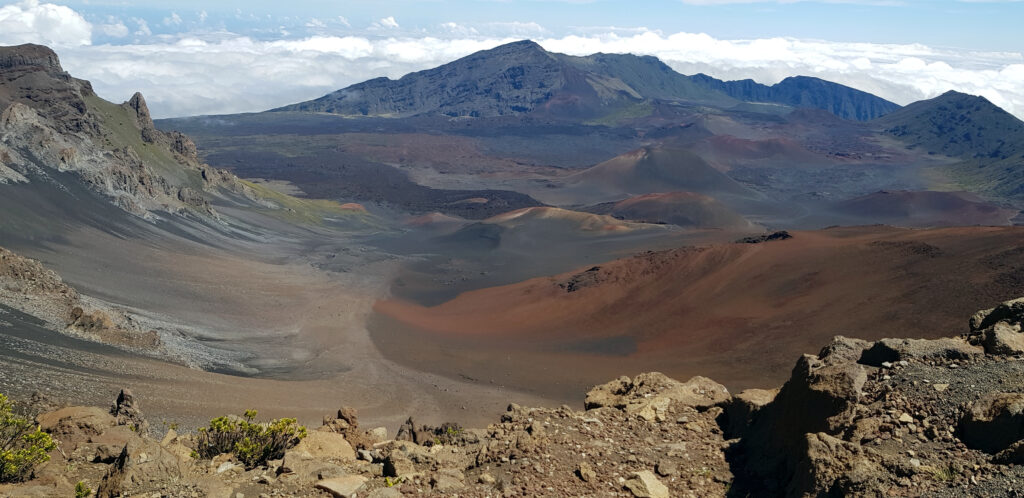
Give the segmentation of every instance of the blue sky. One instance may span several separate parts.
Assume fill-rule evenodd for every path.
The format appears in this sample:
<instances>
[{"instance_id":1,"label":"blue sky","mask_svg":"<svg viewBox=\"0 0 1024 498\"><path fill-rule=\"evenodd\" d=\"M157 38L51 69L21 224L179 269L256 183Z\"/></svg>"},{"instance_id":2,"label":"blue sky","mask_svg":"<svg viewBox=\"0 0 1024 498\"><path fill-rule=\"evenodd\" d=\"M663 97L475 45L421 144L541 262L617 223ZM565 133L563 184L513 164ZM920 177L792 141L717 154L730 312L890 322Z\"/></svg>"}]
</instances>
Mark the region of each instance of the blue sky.
<instances>
[{"instance_id":1,"label":"blue sky","mask_svg":"<svg viewBox=\"0 0 1024 498\"><path fill-rule=\"evenodd\" d=\"M144 92L156 117L262 110L311 98L377 76L397 77L516 39L532 38L549 50L576 55L605 51L655 55L683 74L702 72L724 79L750 78L769 84L797 74L816 76L866 90L903 105L953 89L983 96L1019 116L1024 116L1024 1L940 0L665 0L445 0L351 1L295 0L288 2L197 1L139 2L108 0L0 0L0 44L35 42L54 46L69 72L92 81L99 94L111 100L124 100L136 90Z\"/></svg>"},{"instance_id":2,"label":"blue sky","mask_svg":"<svg viewBox=\"0 0 1024 498\"><path fill-rule=\"evenodd\" d=\"M536 23L556 34L576 32L581 28L608 27L635 28L640 27L667 32L703 32L721 38L754 38L779 36L877 43L916 43L981 50L1024 50L1024 34L1020 31L1024 15L1024 1L895 0L826 2L811 1L671 0L622 1L618 0L573 1L569 0L444 0L352 1L298 0L289 2L265 2L180 0L172 2L139 2L76 0L58 3L71 6L96 21L111 15L145 18L156 33L168 33L202 25L267 37L281 26L294 33L304 32L309 19L319 19L343 32L358 32L371 27L380 19L393 16L404 29L429 31L446 22L477 25L500 22ZM163 25L162 20L175 13L184 20L182 25ZM207 12L201 24L201 12Z\"/></svg>"}]
</instances>

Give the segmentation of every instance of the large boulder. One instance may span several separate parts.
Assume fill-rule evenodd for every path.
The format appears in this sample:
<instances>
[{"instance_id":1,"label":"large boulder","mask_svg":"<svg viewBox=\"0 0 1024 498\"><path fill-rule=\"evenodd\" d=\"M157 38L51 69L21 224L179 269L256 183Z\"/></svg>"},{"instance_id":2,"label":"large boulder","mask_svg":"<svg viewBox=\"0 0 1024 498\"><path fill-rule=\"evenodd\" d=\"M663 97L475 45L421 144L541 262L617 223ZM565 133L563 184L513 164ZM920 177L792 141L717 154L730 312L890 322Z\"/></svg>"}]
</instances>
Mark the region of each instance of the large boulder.
<instances>
[{"instance_id":1,"label":"large boulder","mask_svg":"<svg viewBox=\"0 0 1024 498\"><path fill-rule=\"evenodd\" d=\"M162 490L181 478L187 466L187 462L182 462L172 453L165 450L155 441L139 438L126 444L121 453L105 474L96 492L97 498L112 498L124 495L134 495Z\"/></svg>"},{"instance_id":2,"label":"large boulder","mask_svg":"<svg viewBox=\"0 0 1024 498\"><path fill-rule=\"evenodd\" d=\"M990 393L983 396L973 404L961 419L958 436L968 447L994 454L1006 449L1024 438L1024 393Z\"/></svg>"},{"instance_id":3,"label":"large boulder","mask_svg":"<svg viewBox=\"0 0 1024 498\"><path fill-rule=\"evenodd\" d=\"M348 462L355 461L356 457L355 451L345 437L340 434L322 431L312 431L294 447L290 449L285 453L304 459L330 460Z\"/></svg>"},{"instance_id":4,"label":"large boulder","mask_svg":"<svg viewBox=\"0 0 1024 498\"><path fill-rule=\"evenodd\" d=\"M969 323L971 329L966 338L971 344L983 346L986 353L994 355L1015 355L1024 353L1024 334L1022 334L1022 322L1024 322L1024 297L1018 299L1007 301L994 308L980 311L972 316Z\"/></svg>"},{"instance_id":5,"label":"large boulder","mask_svg":"<svg viewBox=\"0 0 1024 498\"><path fill-rule=\"evenodd\" d=\"M634 473L630 478L623 483L623 487L629 491L635 498L666 498L670 497L669 490L657 477L652 471L643 471Z\"/></svg>"},{"instance_id":6,"label":"large boulder","mask_svg":"<svg viewBox=\"0 0 1024 498\"><path fill-rule=\"evenodd\" d=\"M750 426L754 419L761 410L775 399L780 389L765 390L761 389L747 389L733 396L730 402L725 405L726 425L724 429L726 438L730 439L741 436L746 429Z\"/></svg>"},{"instance_id":7,"label":"large boulder","mask_svg":"<svg viewBox=\"0 0 1024 498\"><path fill-rule=\"evenodd\" d=\"M321 480L316 484L315 488L325 491L335 498L350 498L356 496L356 493L362 489L368 478L357 475L346 475L344 476Z\"/></svg>"},{"instance_id":8,"label":"large boulder","mask_svg":"<svg viewBox=\"0 0 1024 498\"><path fill-rule=\"evenodd\" d=\"M283 474L294 475L297 480L301 482L333 477L340 473L341 464L355 461L356 456L355 451L345 438L340 434L322 431L312 431L298 445L286 451L278 471Z\"/></svg>"},{"instance_id":9,"label":"large boulder","mask_svg":"<svg viewBox=\"0 0 1024 498\"><path fill-rule=\"evenodd\" d=\"M110 410L110 414L115 417L116 421L119 425L126 425L131 427L140 432L145 432L149 429L149 424L144 417L138 402L130 389L122 389L115 401Z\"/></svg>"},{"instance_id":10,"label":"large boulder","mask_svg":"<svg viewBox=\"0 0 1024 498\"><path fill-rule=\"evenodd\" d=\"M68 407L56 411L37 415L37 421L41 429L46 432L60 437L61 441L72 441L77 438L86 439L92 436L98 436L117 424L117 420L105 410L97 407Z\"/></svg>"},{"instance_id":11,"label":"large boulder","mask_svg":"<svg viewBox=\"0 0 1024 498\"><path fill-rule=\"evenodd\" d=\"M804 441L804 452L795 469L786 493L787 496L880 496L885 494L881 477L888 472L870 460L860 445L842 440L824 433L806 434Z\"/></svg>"},{"instance_id":12,"label":"large boulder","mask_svg":"<svg viewBox=\"0 0 1024 498\"><path fill-rule=\"evenodd\" d=\"M1024 353L1024 333L1022 333L1020 324L1016 324L1012 325L1006 322L1000 322L996 323L982 331L981 336L981 343L986 353L994 355L1015 355Z\"/></svg>"},{"instance_id":13,"label":"large boulder","mask_svg":"<svg viewBox=\"0 0 1024 498\"><path fill-rule=\"evenodd\" d=\"M587 409L611 407L633 414L645 420L662 422L668 420L670 413L682 407L689 407L702 410L729 402L730 394L724 386L704 377L694 377L684 383L670 378L659 372L642 373L632 379L623 377L594 388L587 393L585 403Z\"/></svg>"},{"instance_id":14,"label":"large boulder","mask_svg":"<svg viewBox=\"0 0 1024 498\"><path fill-rule=\"evenodd\" d=\"M856 362L870 343L838 337L817 356L805 355L797 362L790 378L783 386L773 401L761 409L759 415L754 419L737 449L742 453L749 480L763 492L779 494L789 486L799 464L807 455L807 434L823 433L835 436L851 423L867 377L866 367Z\"/></svg>"},{"instance_id":15,"label":"large boulder","mask_svg":"<svg viewBox=\"0 0 1024 498\"><path fill-rule=\"evenodd\" d=\"M931 340L923 339L895 339L887 338L876 342L864 351L859 361L865 364L878 367L884 362L892 362L917 360L921 361L934 360L965 360L984 355L984 351L979 347L959 338L943 338Z\"/></svg>"},{"instance_id":16,"label":"large boulder","mask_svg":"<svg viewBox=\"0 0 1024 498\"><path fill-rule=\"evenodd\" d=\"M972 332L983 330L999 322L1005 322L1012 325L1021 325L1024 320L1024 298L1019 298L1004 302L994 308L978 311L969 319L969 325Z\"/></svg>"}]
</instances>

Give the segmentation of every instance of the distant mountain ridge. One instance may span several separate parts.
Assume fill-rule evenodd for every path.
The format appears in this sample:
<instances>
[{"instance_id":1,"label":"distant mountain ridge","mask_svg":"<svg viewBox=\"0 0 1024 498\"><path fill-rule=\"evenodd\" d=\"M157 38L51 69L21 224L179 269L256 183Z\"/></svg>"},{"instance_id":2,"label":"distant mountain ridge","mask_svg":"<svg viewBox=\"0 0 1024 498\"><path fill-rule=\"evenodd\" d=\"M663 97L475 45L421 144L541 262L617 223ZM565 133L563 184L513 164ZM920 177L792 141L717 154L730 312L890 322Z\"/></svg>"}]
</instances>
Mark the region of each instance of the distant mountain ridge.
<instances>
[{"instance_id":1,"label":"distant mountain ridge","mask_svg":"<svg viewBox=\"0 0 1024 498\"><path fill-rule=\"evenodd\" d=\"M690 77L693 82L708 89L719 91L739 100L747 102L756 102L777 103L795 107L823 109L845 119L863 121L872 120L899 109L899 105L866 92L817 78L802 76L789 77L772 86L763 85L750 79L734 81L722 81L704 74L698 74Z\"/></svg>"},{"instance_id":2,"label":"distant mountain ridge","mask_svg":"<svg viewBox=\"0 0 1024 498\"><path fill-rule=\"evenodd\" d=\"M963 162L953 166L950 171L972 191L1020 198L1024 196L1024 122L982 97L950 91L935 98L916 102L875 121L883 133L893 136L914 148L920 148L930 153L962 158Z\"/></svg>"},{"instance_id":3,"label":"distant mountain ridge","mask_svg":"<svg viewBox=\"0 0 1024 498\"><path fill-rule=\"evenodd\" d=\"M589 118L602 116L652 100L681 102L729 109L743 101L782 103L791 106L824 109L846 119L869 120L898 109L897 105L865 92L815 78L796 77L770 87L747 80L739 82L723 82L703 75L683 76L655 57L601 53L580 57L548 52L535 42L524 40L478 52L439 67L408 74L399 79L377 78L353 85L316 99L271 110L331 113L352 116L406 117L425 115L492 117L534 113L564 117Z\"/></svg>"}]
</instances>

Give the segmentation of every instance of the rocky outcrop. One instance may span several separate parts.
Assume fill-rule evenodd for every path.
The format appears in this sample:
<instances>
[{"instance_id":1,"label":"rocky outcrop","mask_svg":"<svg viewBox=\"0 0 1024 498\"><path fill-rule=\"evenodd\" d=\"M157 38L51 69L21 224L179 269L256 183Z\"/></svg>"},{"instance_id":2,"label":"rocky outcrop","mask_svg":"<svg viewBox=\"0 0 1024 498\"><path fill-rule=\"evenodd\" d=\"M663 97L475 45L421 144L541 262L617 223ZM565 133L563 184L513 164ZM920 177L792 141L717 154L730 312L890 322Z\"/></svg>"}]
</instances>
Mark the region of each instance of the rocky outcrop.
<instances>
[{"instance_id":1,"label":"rocky outcrop","mask_svg":"<svg viewBox=\"0 0 1024 498\"><path fill-rule=\"evenodd\" d=\"M60 276L37 261L16 254L0 247L0 303L42 320L50 329L114 345L137 349L153 350L162 344L156 331L142 329L126 312L110 307L96 308L96 304L90 304L72 287L63 282Z\"/></svg>"},{"instance_id":2,"label":"rocky outcrop","mask_svg":"<svg viewBox=\"0 0 1024 498\"><path fill-rule=\"evenodd\" d=\"M1024 333L1022 333L1022 322L1024 322L1024 299L1018 299L1005 302L994 308L980 311L971 317L969 322L970 330L966 337L971 344L981 345L987 354L1004 355L1011 355L1024 354Z\"/></svg>"},{"instance_id":3,"label":"rocky outcrop","mask_svg":"<svg viewBox=\"0 0 1024 498\"><path fill-rule=\"evenodd\" d=\"M134 431L145 432L149 430L149 423L145 420L140 407L133 394L130 389L122 389L110 409L110 414L115 417L117 424L131 427Z\"/></svg>"},{"instance_id":4,"label":"rocky outcrop","mask_svg":"<svg viewBox=\"0 0 1024 498\"><path fill-rule=\"evenodd\" d=\"M354 409L342 408L278 460L247 469L230 453L202 461L190 457L194 438L171 431L158 443L131 425L142 418L128 390L122 392L112 411L74 406L38 416L39 426L61 442L61 451L26 484L0 489L5 496L26 493L67 495L77 480L99 483L98 496L150 494L234 496L238 493L296 496L325 492L335 496L567 496L622 495L641 497L690 496L999 496L1019 486L1024 474L1024 365L1015 355L987 354L960 339L868 341L837 337L818 354L800 357L790 379L778 390L748 390L732 397L722 386L700 376L683 383L655 372L620 378L589 391L585 410L522 407L512 403L498 421L484 429L466 429L452 423L430 428L408 419L394 441L376 437L357 450L355 441L371 435L360 430ZM971 322L975 329L985 322L982 318Z\"/></svg>"},{"instance_id":5,"label":"rocky outcrop","mask_svg":"<svg viewBox=\"0 0 1024 498\"><path fill-rule=\"evenodd\" d=\"M158 211L195 213L215 217L207 197L224 189L255 200L257 196L234 176L200 164L195 143L179 132L166 133L156 129L144 97L139 92L119 106L102 100L94 94L88 82L75 79L63 71L55 53L47 48L35 45L0 48L0 133L0 183L23 183L43 178L60 183L51 172L73 172L92 189L109 198L113 204L131 213L148 218Z\"/></svg>"},{"instance_id":6,"label":"rocky outcrop","mask_svg":"<svg viewBox=\"0 0 1024 498\"><path fill-rule=\"evenodd\" d=\"M995 454L1024 439L1024 394L1014 393L991 393L985 395L970 406L960 423L960 437L969 447Z\"/></svg>"},{"instance_id":7,"label":"rocky outcrop","mask_svg":"<svg viewBox=\"0 0 1024 498\"><path fill-rule=\"evenodd\" d=\"M641 374L634 378L623 377L603 385L596 387L586 394L585 408L590 409L605 407L613 407L650 421L664 421L672 410L682 406L703 410L728 402L730 398L728 391L724 386L704 377L695 377L684 383L677 381L657 372Z\"/></svg>"}]
</instances>

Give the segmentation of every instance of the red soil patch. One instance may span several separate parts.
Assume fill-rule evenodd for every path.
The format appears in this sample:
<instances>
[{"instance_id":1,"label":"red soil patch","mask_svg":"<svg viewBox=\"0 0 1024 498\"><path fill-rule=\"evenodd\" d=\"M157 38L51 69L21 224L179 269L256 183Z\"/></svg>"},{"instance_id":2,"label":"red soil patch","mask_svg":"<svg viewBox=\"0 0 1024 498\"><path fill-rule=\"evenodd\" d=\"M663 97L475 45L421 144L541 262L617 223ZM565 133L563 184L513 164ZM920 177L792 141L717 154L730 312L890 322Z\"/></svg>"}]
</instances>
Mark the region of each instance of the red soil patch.
<instances>
[{"instance_id":1,"label":"red soil patch","mask_svg":"<svg viewBox=\"0 0 1024 498\"><path fill-rule=\"evenodd\" d=\"M960 333L964 315L1019 295L1024 287L1024 228L957 228L934 230L911 230L886 227L860 227L796 233L794 239L760 244L730 244L647 253L572 273L470 292L439 306L428 308L396 300L379 301L375 308L390 329L376 338L388 356L424 369L468 376L503 375L504 381L522 388L559 392L614 376L644 370L661 370L673 376L708 375L733 387L772 386L785 378L799 353L813 352L836 334L873 339L884 337L937 337ZM552 388L550 375L556 375L561 385ZM435 351L446 359L439 363Z\"/></svg>"}]
</instances>

